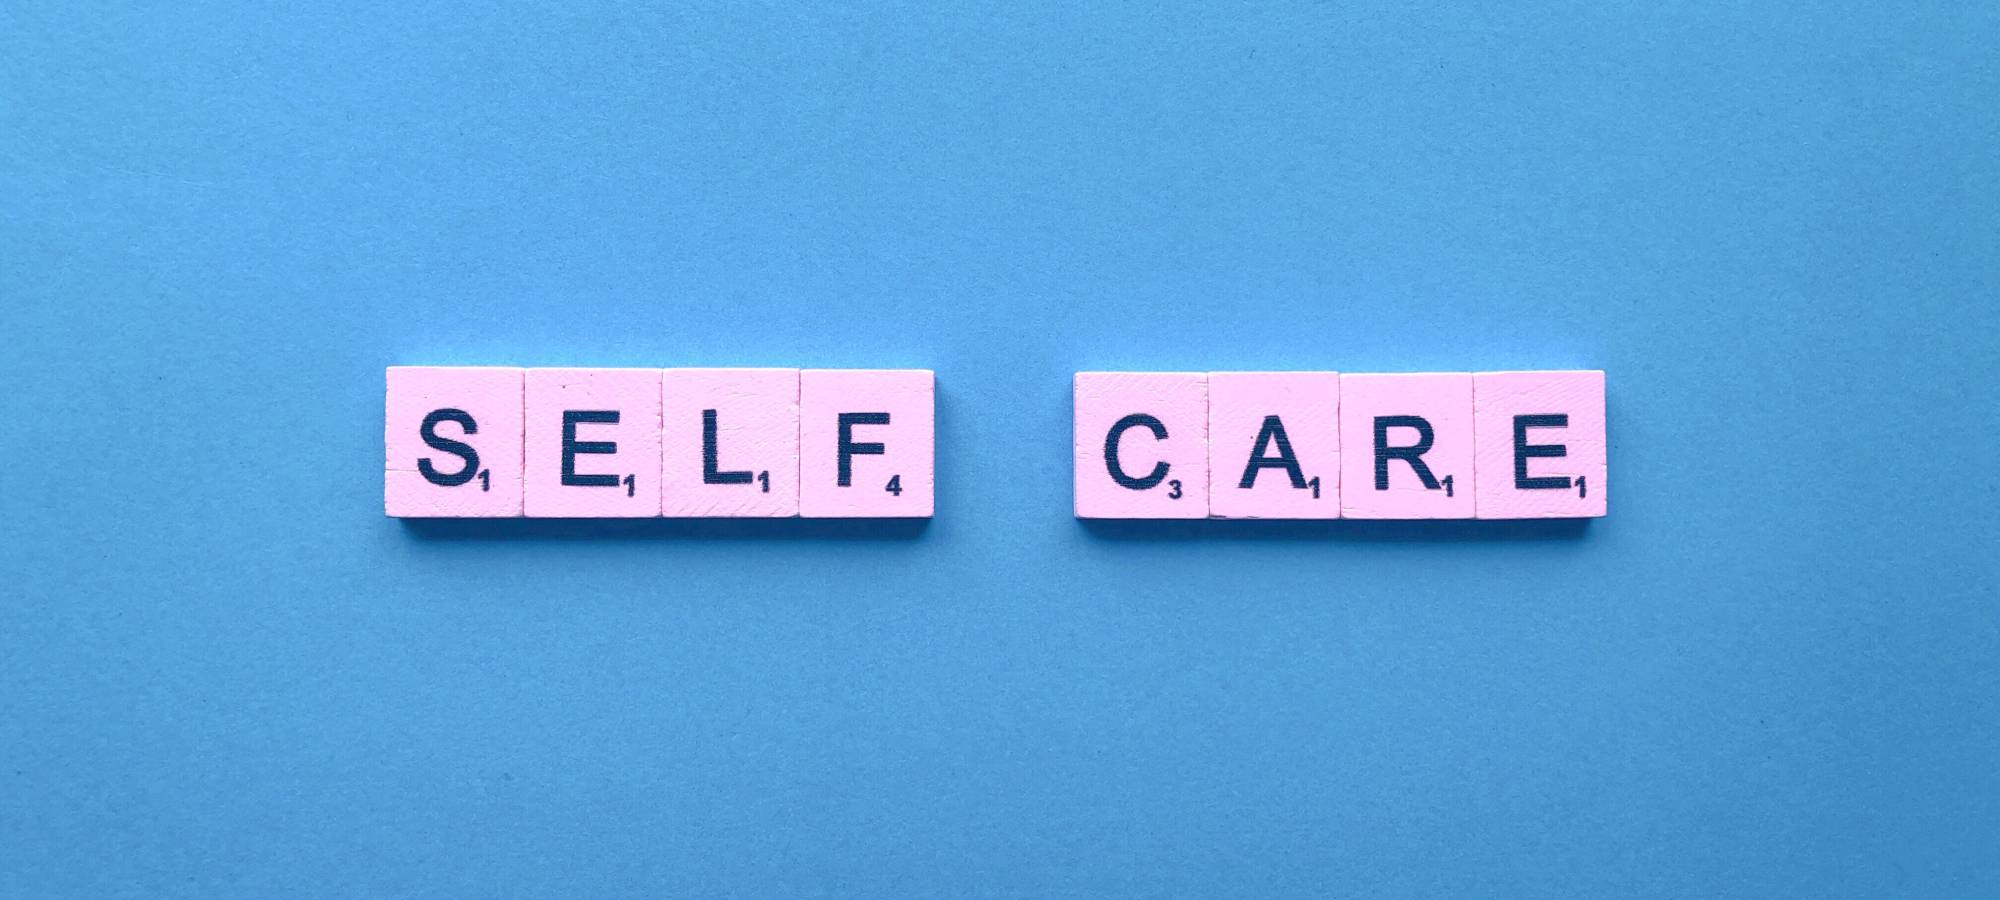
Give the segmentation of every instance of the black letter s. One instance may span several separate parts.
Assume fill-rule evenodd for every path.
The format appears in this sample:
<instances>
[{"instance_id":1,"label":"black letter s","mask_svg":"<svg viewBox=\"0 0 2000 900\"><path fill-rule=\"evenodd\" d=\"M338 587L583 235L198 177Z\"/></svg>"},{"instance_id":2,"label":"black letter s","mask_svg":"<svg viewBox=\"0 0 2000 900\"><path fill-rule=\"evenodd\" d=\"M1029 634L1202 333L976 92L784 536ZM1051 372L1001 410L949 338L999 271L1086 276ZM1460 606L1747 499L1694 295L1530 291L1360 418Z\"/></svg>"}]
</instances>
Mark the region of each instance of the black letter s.
<instances>
[{"instance_id":1,"label":"black letter s","mask_svg":"<svg viewBox=\"0 0 2000 900\"><path fill-rule=\"evenodd\" d=\"M478 452L468 444L436 435L436 426L443 421L451 421L461 425L463 435L477 435L477 425L472 416L460 409L448 408L431 411L424 419L420 429L420 435L425 444L435 449L456 455L465 461L461 471L449 474L440 473L432 464L429 457L418 460L418 469L425 479L438 486L453 487L467 483L474 478L479 468Z\"/></svg>"}]
</instances>

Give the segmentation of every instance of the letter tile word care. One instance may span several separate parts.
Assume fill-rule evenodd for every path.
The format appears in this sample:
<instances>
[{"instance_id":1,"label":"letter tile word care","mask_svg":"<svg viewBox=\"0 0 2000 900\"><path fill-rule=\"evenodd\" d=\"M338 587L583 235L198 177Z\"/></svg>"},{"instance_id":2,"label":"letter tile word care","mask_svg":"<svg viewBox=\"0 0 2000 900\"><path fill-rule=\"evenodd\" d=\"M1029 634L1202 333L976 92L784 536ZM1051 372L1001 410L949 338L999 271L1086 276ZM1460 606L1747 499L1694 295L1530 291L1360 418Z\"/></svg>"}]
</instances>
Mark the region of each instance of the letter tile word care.
<instances>
[{"instance_id":1,"label":"letter tile word care","mask_svg":"<svg viewBox=\"0 0 2000 900\"><path fill-rule=\"evenodd\" d=\"M666 369L453 367L392 367L387 370L385 433L385 512L395 517L929 517L933 515L934 378L932 371L756 368Z\"/></svg>"},{"instance_id":2,"label":"letter tile word care","mask_svg":"<svg viewBox=\"0 0 2000 900\"><path fill-rule=\"evenodd\" d=\"M1607 462L1604 373L1597 371L1346 374L1332 372L1078 373L1074 379L1074 513L1079 518L1490 519L1603 517L1607 511Z\"/></svg>"}]
</instances>

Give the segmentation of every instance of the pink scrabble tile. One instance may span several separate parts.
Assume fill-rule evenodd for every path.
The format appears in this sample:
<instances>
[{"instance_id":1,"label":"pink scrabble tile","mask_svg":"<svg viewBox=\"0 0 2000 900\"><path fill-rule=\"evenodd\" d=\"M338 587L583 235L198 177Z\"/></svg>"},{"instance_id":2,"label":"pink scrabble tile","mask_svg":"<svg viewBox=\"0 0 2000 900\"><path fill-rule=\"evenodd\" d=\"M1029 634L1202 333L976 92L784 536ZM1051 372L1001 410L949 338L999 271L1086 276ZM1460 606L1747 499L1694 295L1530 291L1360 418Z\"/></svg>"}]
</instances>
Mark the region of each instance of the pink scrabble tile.
<instances>
[{"instance_id":1,"label":"pink scrabble tile","mask_svg":"<svg viewBox=\"0 0 2000 900\"><path fill-rule=\"evenodd\" d=\"M1342 508L1344 517L1366 519L1441 519L1474 517L1475 509L1475 456L1472 384L1471 373L1426 373L1418 374L1341 374Z\"/></svg>"},{"instance_id":2,"label":"pink scrabble tile","mask_svg":"<svg viewBox=\"0 0 2000 900\"><path fill-rule=\"evenodd\" d=\"M1209 514L1217 518L1333 519L1340 516L1339 375L1333 372L1217 372L1208 374Z\"/></svg>"},{"instance_id":3,"label":"pink scrabble tile","mask_svg":"<svg viewBox=\"0 0 2000 900\"><path fill-rule=\"evenodd\" d=\"M397 517L513 517L522 515L523 369L501 367L388 367L386 374L385 461L385 513Z\"/></svg>"},{"instance_id":4,"label":"pink scrabble tile","mask_svg":"<svg viewBox=\"0 0 2000 900\"><path fill-rule=\"evenodd\" d=\"M868 517L931 517L934 510L933 460L935 439L934 374L928 370L807 370L799 376L799 514L811 518Z\"/></svg>"},{"instance_id":5,"label":"pink scrabble tile","mask_svg":"<svg viewBox=\"0 0 2000 900\"><path fill-rule=\"evenodd\" d=\"M799 405L799 370L771 368L690 368L665 370L662 374L662 514L671 517L788 517L798 513Z\"/></svg>"},{"instance_id":6,"label":"pink scrabble tile","mask_svg":"<svg viewBox=\"0 0 2000 900\"><path fill-rule=\"evenodd\" d=\"M658 369L527 369L526 376L525 515L550 518L651 517L660 514L661 491L654 481L661 471L661 375Z\"/></svg>"},{"instance_id":7,"label":"pink scrabble tile","mask_svg":"<svg viewBox=\"0 0 2000 900\"><path fill-rule=\"evenodd\" d=\"M1080 518L1156 519L1205 518L1209 512L1207 376L1203 373L1083 372L1074 375L1074 514Z\"/></svg>"},{"instance_id":8,"label":"pink scrabble tile","mask_svg":"<svg viewBox=\"0 0 2000 900\"><path fill-rule=\"evenodd\" d=\"M1478 481L1476 514L1483 519L1602 517L1607 511L1607 462L1604 375L1602 371L1482 372L1474 376Z\"/></svg>"}]
</instances>

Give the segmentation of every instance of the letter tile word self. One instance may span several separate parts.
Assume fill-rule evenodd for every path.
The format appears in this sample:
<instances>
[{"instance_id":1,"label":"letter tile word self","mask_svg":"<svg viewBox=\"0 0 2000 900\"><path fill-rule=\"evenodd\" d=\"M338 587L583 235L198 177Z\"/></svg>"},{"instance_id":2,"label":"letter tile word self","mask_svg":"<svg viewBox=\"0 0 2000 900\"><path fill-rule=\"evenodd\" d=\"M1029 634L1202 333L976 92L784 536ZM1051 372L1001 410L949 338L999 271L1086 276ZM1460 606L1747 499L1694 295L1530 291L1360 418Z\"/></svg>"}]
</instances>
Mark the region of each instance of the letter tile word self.
<instances>
[{"instance_id":1,"label":"letter tile word self","mask_svg":"<svg viewBox=\"0 0 2000 900\"><path fill-rule=\"evenodd\" d=\"M385 512L396 517L928 517L933 514L934 378L929 370L669 369L461 367L392 367L386 372Z\"/></svg>"},{"instance_id":2,"label":"letter tile word self","mask_svg":"<svg viewBox=\"0 0 2000 900\"><path fill-rule=\"evenodd\" d=\"M1387 374L1319 372L1079 373L1075 376L1074 447L1075 514L1081 518L1500 519L1605 516L1607 468L1604 375L1599 371Z\"/></svg>"}]
</instances>

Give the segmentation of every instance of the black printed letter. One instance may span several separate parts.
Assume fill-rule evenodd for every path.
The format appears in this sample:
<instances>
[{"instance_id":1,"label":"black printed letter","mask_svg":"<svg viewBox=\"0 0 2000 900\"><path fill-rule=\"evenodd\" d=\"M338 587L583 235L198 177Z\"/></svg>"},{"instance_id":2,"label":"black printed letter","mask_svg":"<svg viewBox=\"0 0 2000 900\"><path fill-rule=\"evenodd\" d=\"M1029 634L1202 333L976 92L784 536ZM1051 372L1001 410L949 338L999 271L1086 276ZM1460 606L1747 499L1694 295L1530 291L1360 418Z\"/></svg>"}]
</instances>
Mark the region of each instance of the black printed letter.
<instances>
[{"instance_id":1,"label":"black printed letter","mask_svg":"<svg viewBox=\"0 0 2000 900\"><path fill-rule=\"evenodd\" d=\"M1554 458L1566 456L1566 446L1561 444L1543 445L1531 445L1527 443L1527 429L1534 427L1567 427L1567 414L1541 414L1537 415L1516 415L1513 420L1515 459L1515 487L1520 490L1543 489L1569 489L1572 484L1571 479L1565 476L1538 477L1532 478L1527 475L1529 458Z\"/></svg>"},{"instance_id":2,"label":"black printed letter","mask_svg":"<svg viewBox=\"0 0 2000 900\"><path fill-rule=\"evenodd\" d=\"M564 486L616 486L620 483L618 476L609 474L578 475L575 470L575 457L579 454L612 454L617 452L616 442L600 441L581 442L576 440L576 426L580 423L595 423L614 424L620 421L619 411L588 411L564 410L563 417L561 482Z\"/></svg>"},{"instance_id":3,"label":"black printed letter","mask_svg":"<svg viewBox=\"0 0 2000 900\"><path fill-rule=\"evenodd\" d=\"M1161 483L1166 477L1170 467L1165 461L1158 461L1146 476L1135 479L1126 474L1120 465L1118 447L1123 432L1131 428L1143 426L1150 430L1156 440L1165 440L1169 435L1162 422L1152 415L1136 413L1121 418L1110 428L1105 441L1104 457L1108 471L1115 482L1123 487L1134 490L1147 490Z\"/></svg>"},{"instance_id":4,"label":"black printed letter","mask_svg":"<svg viewBox=\"0 0 2000 900\"><path fill-rule=\"evenodd\" d=\"M1439 489L1440 485L1421 457L1432 445L1434 437L1432 427L1426 419L1416 416L1379 416L1374 418L1374 466L1375 486L1376 490L1388 490L1388 461L1393 458L1407 462L1428 491ZM1392 427L1416 428L1419 436L1417 444L1406 447L1388 447L1387 442L1387 430Z\"/></svg>"},{"instance_id":5,"label":"black printed letter","mask_svg":"<svg viewBox=\"0 0 2000 900\"><path fill-rule=\"evenodd\" d=\"M753 475L748 471L718 471L719 455L717 440L717 429L718 411L714 409L703 410L703 480L705 484L746 484L752 481Z\"/></svg>"},{"instance_id":6,"label":"black printed letter","mask_svg":"<svg viewBox=\"0 0 2000 900\"><path fill-rule=\"evenodd\" d=\"M437 435L435 429L440 421L451 421L461 425L463 435L477 435L477 425L472 416L460 409L448 408L431 411L423 420L420 430L421 439L432 448L456 455L465 460L461 471L449 474L438 473L427 456L418 461L418 468L423 477L432 483L440 486L453 487L464 484L473 479L479 468L479 456L475 449L464 443Z\"/></svg>"},{"instance_id":7,"label":"black printed letter","mask_svg":"<svg viewBox=\"0 0 2000 900\"><path fill-rule=\"evenodd\" d=\"M837 485L841 487L851 487L852 475L852 456L857 455L882 455L885 451L884 445L876 442L855 443L852 439L852 425L887 425L892 421L888 412L865 412L861 413L838 413L838 452Z\"/></svg>"},{"instance_id":8,"label":"black printed letter","mask_svg":"<svg viewBox=\"0 0 2000 900\"><path fill-rule=\"evenodd\" d=\"M1298 462L1289 443L1288 437L1279 416L1271 415L1265 417L1250 459L1238 486L1246 490L1254 487L1256 477L1262 468L1282 468L1286 470L1291 486L1295 489L1304 489L1307 485ZM1265 457L1265 450L1274 439L1280 455L1276 457Z\"/></svg>"}]
</instances>

